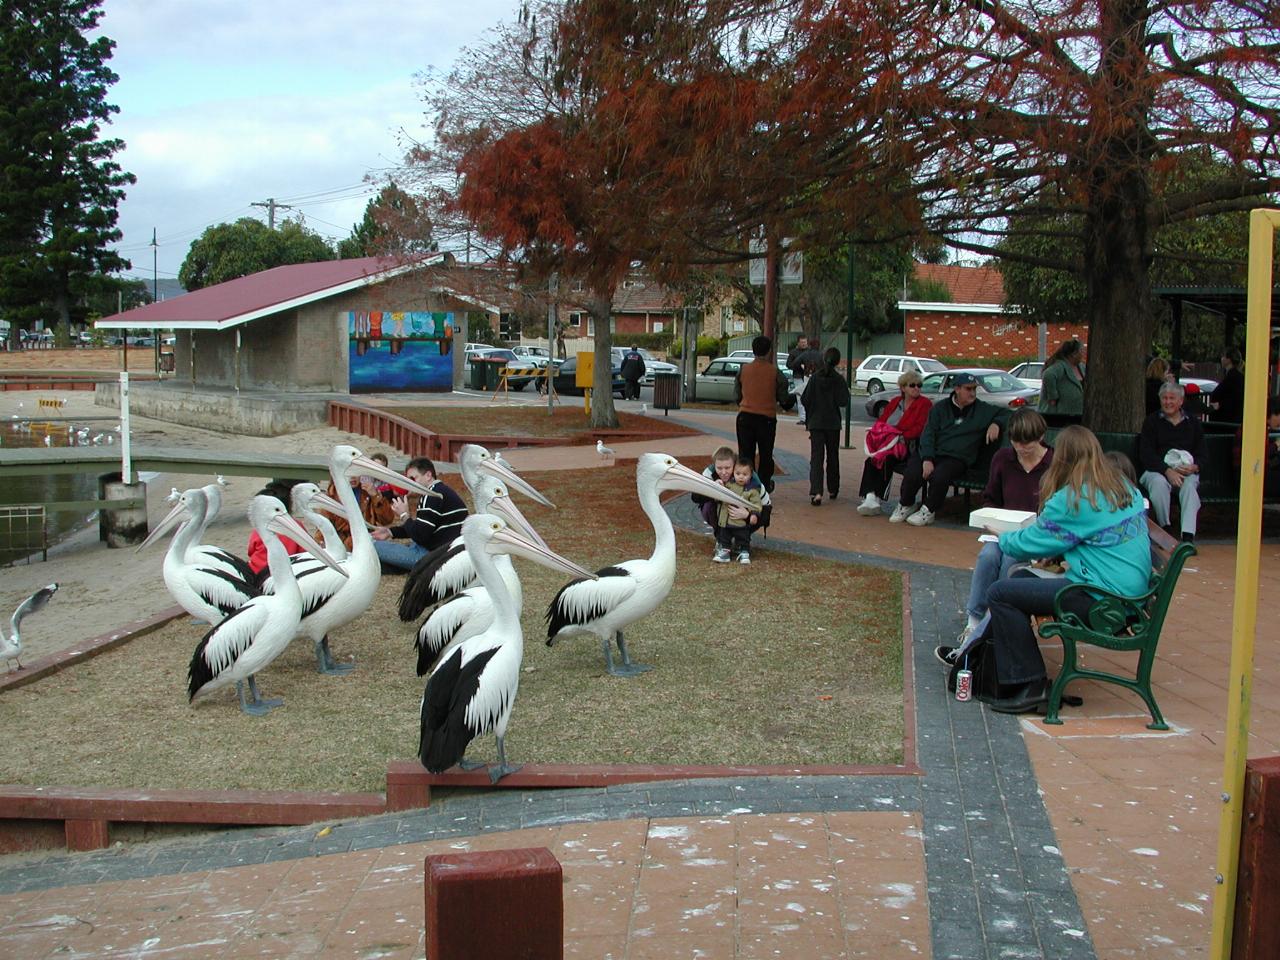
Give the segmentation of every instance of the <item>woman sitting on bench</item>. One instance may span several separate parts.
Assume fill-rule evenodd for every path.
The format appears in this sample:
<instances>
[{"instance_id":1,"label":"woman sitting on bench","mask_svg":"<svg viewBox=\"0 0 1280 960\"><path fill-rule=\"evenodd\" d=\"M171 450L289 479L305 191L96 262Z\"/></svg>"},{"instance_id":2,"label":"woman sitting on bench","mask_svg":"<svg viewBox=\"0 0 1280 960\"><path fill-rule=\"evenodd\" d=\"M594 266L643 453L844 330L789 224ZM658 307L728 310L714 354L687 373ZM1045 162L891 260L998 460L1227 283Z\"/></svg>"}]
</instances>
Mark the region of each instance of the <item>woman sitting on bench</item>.
<instances>
[{"instance_id":1,"label":"woman sitting on bench","mask_svg":"<svg viewBox=\"0 0 1280 960\"><path fill-rule=\"evenodd\" d=\"M1151 567L1150 544L1142 495L1105 456L1095 435L1083 426L1068 426L1056 438L1054 459L1042 483L1040 513L1034 525L1000 535L999 546L1004 554L1021 559L1063 555L1068 582L1091 584L1125 595L1137 595L1147 588ZM987 596L991 619L982 636L993 642L996 672L1004 696L988 705L998 712L1019 713L1031 712L1046 701L1048 687L1044 662L1029 617L1054 613L1054 598L1063 585L1062 579L1043 579L1026 571L992 584ZM1078 592L1070 607L1082 615L1091 603Z\"/></svg>"}]
</instances>

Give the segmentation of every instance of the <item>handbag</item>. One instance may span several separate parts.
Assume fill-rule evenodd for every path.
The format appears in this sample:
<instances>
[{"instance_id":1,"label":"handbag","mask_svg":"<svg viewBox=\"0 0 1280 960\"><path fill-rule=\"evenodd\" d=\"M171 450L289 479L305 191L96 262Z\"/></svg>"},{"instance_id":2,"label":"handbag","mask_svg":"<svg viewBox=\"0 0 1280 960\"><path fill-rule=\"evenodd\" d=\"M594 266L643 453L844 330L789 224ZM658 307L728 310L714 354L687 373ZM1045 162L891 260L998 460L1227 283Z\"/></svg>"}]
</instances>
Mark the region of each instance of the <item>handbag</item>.
<instances>
[{"instance_id":1,"label":"handbag","mask_svg":"<svg viewBox=\"0 0 1280 960\"><path fill-rule=\"evenodd\" d=\"M890 457L897 459L905 459L907 455L907 447L900 429L877 420L868 431L864 439L864 451L877 467L882 467L886 459Z\"/></svg>"}]
</instances>

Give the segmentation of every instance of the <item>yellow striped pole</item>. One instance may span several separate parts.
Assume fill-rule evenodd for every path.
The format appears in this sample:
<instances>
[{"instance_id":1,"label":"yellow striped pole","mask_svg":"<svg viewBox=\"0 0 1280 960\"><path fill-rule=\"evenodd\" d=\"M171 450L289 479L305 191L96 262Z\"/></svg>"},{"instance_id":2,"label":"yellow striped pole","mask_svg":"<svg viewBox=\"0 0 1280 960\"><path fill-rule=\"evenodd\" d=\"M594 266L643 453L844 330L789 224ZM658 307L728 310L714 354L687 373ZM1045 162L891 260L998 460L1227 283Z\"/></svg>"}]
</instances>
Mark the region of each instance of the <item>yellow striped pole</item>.
<instances>
[{"instance_id":1,"label":"yellow striped pole","mask_svg":"<svg viewBox=\"0 0 1280 960\"><path fill-rule=\"evenodd\" d=\"M1231 950L1238 871L1245 764L1249 737L1251 687L1259 580L1264 453L1266 440L1265 409L1268 382L1274 236L1280 225L1280 210L1253 209L1250 222L1245 368L1247 372L1242 437L1241 480L1238 520L1231 656L1219 835L1211 949L1212 960L1229 960Z\"/></svg>"}]
</instances>

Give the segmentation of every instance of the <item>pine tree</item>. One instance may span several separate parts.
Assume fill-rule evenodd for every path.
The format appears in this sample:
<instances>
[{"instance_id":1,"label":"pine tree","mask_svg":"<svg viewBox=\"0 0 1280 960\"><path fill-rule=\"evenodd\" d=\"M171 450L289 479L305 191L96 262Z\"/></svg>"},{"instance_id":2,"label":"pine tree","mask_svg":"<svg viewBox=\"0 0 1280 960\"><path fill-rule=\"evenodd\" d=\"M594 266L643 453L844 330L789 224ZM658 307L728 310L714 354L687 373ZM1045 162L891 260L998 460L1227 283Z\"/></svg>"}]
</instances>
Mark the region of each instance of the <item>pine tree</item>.
<instances>
[{"instance_id":1,"label":"pine tree","mask_svg":"<svg viewBox=\"0 0 1280 960\"><path fill-rule=\"evenodd\" d=\"M63 339L67 338L75 290L89 274L126 268L130 265L107 246L120 238L117 206L134 177L112 159L124 142L101 136L117 107L107 102L107 90L118 78L107 66L115 44L108 37L91 37L101 17L101 0L0 0L0 311L17 322L41 319L57 321Z\"/></svg>"}]
</instances>

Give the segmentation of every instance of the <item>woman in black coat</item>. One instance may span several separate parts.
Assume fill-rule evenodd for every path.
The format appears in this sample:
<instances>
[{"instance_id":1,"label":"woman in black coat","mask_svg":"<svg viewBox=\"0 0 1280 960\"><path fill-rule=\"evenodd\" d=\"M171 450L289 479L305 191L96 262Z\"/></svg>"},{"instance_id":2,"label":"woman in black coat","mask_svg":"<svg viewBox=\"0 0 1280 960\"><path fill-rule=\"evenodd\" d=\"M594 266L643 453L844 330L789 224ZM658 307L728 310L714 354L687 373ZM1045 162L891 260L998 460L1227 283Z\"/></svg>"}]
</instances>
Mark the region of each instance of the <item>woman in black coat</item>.
<instances>
[{"instance_id":1,"label":"woman in black coat","mask_svg":"<svg viewBox=\"0 0 1280 960\"><path fill-rule=\"evenodd\" d=\"M810 484L811 503L815 506L822 505L824 462L827 492L832 500L837 498L840 482L840 469L838 451L839 433L843 417L841 411L849 405L849 388L836 369L841 359L840 351L832 346L822 354L822 367L810 377L801 397L811 443Z\"/></svg>"}]
</instances>

